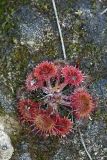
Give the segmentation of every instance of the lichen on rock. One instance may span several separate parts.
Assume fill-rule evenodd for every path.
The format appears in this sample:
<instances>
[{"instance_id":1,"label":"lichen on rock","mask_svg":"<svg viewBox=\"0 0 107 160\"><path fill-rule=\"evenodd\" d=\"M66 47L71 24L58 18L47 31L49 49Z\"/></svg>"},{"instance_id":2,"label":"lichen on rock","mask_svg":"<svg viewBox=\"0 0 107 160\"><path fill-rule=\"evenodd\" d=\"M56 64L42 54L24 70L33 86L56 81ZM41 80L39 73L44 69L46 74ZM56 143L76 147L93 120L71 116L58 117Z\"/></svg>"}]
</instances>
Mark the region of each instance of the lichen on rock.
<instances>
[{"instance_id":1,"label":"lichen on rock","mask_svg":"<svg viewBox=\"0 0 107 160\"><path fill-rule=\"evenodd\" d=\"M11 143L10 137L2 130L4 128L1 124L0 129L0 160L7 160L11 159L12 155L14 151L14 149Z\"/></svg>"}]
</instances>

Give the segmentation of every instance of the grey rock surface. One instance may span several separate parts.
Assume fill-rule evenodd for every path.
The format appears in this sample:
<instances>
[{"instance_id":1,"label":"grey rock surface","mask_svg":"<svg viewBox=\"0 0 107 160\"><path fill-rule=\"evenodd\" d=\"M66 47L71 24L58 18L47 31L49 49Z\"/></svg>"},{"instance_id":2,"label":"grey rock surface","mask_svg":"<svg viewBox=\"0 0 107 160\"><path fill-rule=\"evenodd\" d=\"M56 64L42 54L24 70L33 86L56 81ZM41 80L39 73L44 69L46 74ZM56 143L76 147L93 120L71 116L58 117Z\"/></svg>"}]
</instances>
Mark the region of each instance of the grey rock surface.
<instances>
[{"instance_id":1,"label":"grey rock surface","mask_svg":"<svg viewBox=\"0 0 107 160\"><path fill-rule=\"evenodd\" d=\"M75 7L77 11L81 12L80 15L81 19L84 20L85 23L84 24L83 29L85 29L87 33L87 40L92 41L97 44L100 44L101 45L105 43L106 39L106 24L107 18L106 20L106 15L101 15L101 12L103 8L102 5L103 4L99 1L96 2L95 8L92 8L91 2L90 0L88 1L82 0L79 4L77 0Z\"/></svg>"},{"instance_id":2,"label":"grey rock surface","mask_svg":"<svg viewBox=\"0 0 107 160\"><path fill-rule=\"evenodd\" d=\"M36 8L32 8L28 6L23 6L16 12L14 16L16 21L18 21L17 28L18 26L18 34L20 38L20 41L21 45L25 45L26 46L30 49L34 51L38 51L40 47L42 47L44 42L49 42L49 40L53 39L54 35L53 36L53 31L52 26L48 17L45 15L39 12Z\"/></svg>"},{"instance_id":3,"label":"grey rock surface","mask_svg":"<svg viewBox=\"0 0 107 160\"><path fill-rule=\"evenodd\" d=\"M93 117L91 121L89 119L88 121L83 123L81 127L81 130L84 141L88 151L90 154L93 160L106 160L107 158L107 123L105 120L106 117L107 119L107 108L106 104L107 94L107 81L106 79L102 79L97 82L98 83L93 83L91 87L90 85L90 93L91 91L93 95L98 98L98 107L96 112L98 112L99 115L96 114L96 118ZM75 129L74 132L65 139L62 139L60 142L60 146L53 158L53 160L75 160L73 159L80 160L87 160L88 158L83 146L80 140L80 136L77 128L75 132Z\"/></svg>"},{"instance_id":4,"label":"grey rock surface","mask_svg":"<svg viewBox=\"0 0 107 160\"><path fill-rule=\"evenodd\" d=\"M14 151L13 147L11 143L10 137L2 130L0 128L0 160L10 160Z\"/></svg>"},{"instance_id":5,"label":"grey rock surface","mask_svg":"<svg viewBox=\"0 0 107 160\"><path fill-rule=\"evenodd\" d=\"M107 156L107 133L105 132L106 128L106 123L105 123L101 120L102 121L98 121L94 120L96 121L90 122L87 125L87 129L85 130L81 130L84 141L88 151L90 154L93 160L98 160L103 159L101 160L106 160ZM73 133L73 135L71 135L67 138L60 141L60 146L53 158L53 160L84 160L88 160L87 154L86 153L81 143L80 138L78 133Z\"/></svg>"},{"instance_id":6,"label":"grey rock surface","mask_svg":"<svg viewBox=\"0 0 107 160\"><path fill-rule=\"evenodd\" d=\"M28 153L23 153L19 159L20 160L33 160L30 158L30 154Z\"/></svg>"},{"instance_id":7,"label":"grey rock surface","mask_svg":"<svg viewBox=\"0 0 107 160\"><path fill-rule=\"evenodd\" d=\"M11 158L11 160L72 160L89 160L80 141L78 130L75 131L65 138L59 140L57 139L47 139L39 138L32 134L29 137L29 128L22 126L22 133L17 137L13 134L13 138L15 150L15 154L11 157L13 150L10 139L6 133L16 133L13 124L18 125L12 122L15 120L8 117L2 117L2 111L17 116L17 93L24 83L24 81L29 69L31 70L33 66L43 60L48 59L46 52L48 50L48 54L53 61L53 49L50 45L54 40L55 35L54 30L58 32L57 25L53 26L50 21L50 14L55 25L56 23L55 16L50 1L31 0L29 4L24 5L24 2L20 1L12 1L4 2L3 9L5 9L1 15L5 21L5 28L2 36L0 36L2 40L0 48L1 50L0 73L1 84L0 89L0 121L4 122L0 124L1 128L0 133L0 144L1 142L0 151L0 158L6 157ZM71 0L73 1L58 0L56 2L64 39L68 60L72 62L78 62L79 66L85 73L90 75L94 80L89 88L89 90L95 98L98 98L98 107L92 117L92 121L85 122L85 124L81 127L81 131L88 150L91 155L93 160L107 160L107 32L106 34L107 26L107 13L100 14L107 6L107 2L103 0L94 1L90 0ZM15 27L8 29L11 18L15 22ZM49 47L46 51L46 42L49 42ZM61 44L59 38L58 40L59 44L56 41L56 46ZM56 58L61 57L60 50ZM14 11L11 17L10 13L14 8ZM3 128L3 124L8 121L6 125ZM9 119L12 123L12 126L9 122ZM44 14L44 9L47 14Z\"/></svg>"}]
</instances>

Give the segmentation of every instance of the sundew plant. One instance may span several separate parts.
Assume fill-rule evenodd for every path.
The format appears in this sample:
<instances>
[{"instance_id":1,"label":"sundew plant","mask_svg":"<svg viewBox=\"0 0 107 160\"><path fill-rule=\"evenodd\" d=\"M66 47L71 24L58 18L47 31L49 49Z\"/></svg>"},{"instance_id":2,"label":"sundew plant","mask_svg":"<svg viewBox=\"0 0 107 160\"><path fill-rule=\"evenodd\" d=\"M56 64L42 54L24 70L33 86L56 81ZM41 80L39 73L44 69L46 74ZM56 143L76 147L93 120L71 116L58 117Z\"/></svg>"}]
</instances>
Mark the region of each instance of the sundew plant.
<instances>
[{"instance_id":1,"label":"sundew plant","mask_svg":"<svg viewBox=\"0 0 107 160\"><path fill-rule=\"evenodd\" d=\"M26 124L30 128L33 133L38 134L44 136L56 136L63 137L69 134L73 129L73 127L77 120L79 121L88 118L95 108L95 104L93 98L84 86L84 82L86 78L85 74L78 68L75 67L63 61L56 61L52 62L48 61L43 61L33 68L31 73L28 74L25 81L25 88L26 96L23 96L19 99L18 104L18 109L20 120L22 124ZM38 95L41 93L42 97ZM34 100L38 98L39 96L38 100Z\"/></svg>"}]
</instances>

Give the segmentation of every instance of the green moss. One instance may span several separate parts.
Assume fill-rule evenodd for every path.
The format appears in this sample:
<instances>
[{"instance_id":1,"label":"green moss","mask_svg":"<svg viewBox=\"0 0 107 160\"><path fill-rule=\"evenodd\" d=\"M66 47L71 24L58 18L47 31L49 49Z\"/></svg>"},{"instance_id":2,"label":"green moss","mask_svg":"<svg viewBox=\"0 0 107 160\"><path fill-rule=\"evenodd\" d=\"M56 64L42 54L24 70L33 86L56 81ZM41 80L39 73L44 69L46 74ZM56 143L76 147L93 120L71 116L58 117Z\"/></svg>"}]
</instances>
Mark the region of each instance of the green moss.
<instances>
[{"instance_id":1,"label":"green moss","mask_svg":"<svg viewBox=\"0 0 107 160\"><path fill-rule=\"evenodd\" d=\"M1 22L0 29L2 33L7 34L8 34L8 31L13 28L15 24L14 23L12 20L12 17L14 12L18 7L18 6L26 4L30 3L29 2L29 0L12 1L8 0L1 0L0 3L0 16Z\"/></svg>"},{"instance_id":2,"label":"green moss","mask_svg":"<svg viewBox=\"0 0 107 160\"><path fill-rule=\"evenodd\" d=\"M107 113L105 113L104 118L104 119L107 125Z\"/></svg>"},{"instance_id":3,"label":"green moss","mask_svg":"<svg viewBox=\"0 0 107 160\"><path fill-rule=\"evenodd\" d=\"M0 116L4 116L6 114L2 106L0 106Z\"/></svg>"},{"instance_id":4,"label":"green moss","mask_svg":"<svg viewBox=\"0 0 107 160\"><path fill-rule=\"evenodd\" d=\"M59 56L58 55L57 48L54 46L58 45L56 44L57 42L53 40L49 40L51 41L44 43L42 48L39 50L41 51L39 51L42 56L40 58L44 57L45 58L49 60L49 59L54 60L52 59L57 59L55 58Z\"/></svg>"},{"instance_id":5,"label":"green moss","mask_svg":"<svg viewBox=\"0 0 107 160\"><path fill-rule=\"evenodd\" d=\"M101 119L107 123L107 112L103 109L105 108L99 108L95 113L93 118L97 120Z\"/></svg>"},{"instance_id":6,"label":"green moss","mask_svg":"<svg viewBox=\"0 0 107 160\"><path fill-rule=\"evenodd\" d=\"M50 12L51 6L51 2L48 0L36 0L35 3L36 7L43 12L47 12L46 13Z\"/></svg>"},{"instance_id":7,"label":"green moss","mask_svg":"<svg viewBox=\"0 0 107 160\"><path fill-rule=\"evenodd\" d=\"M0 72L2 76L2 79L3 83L5 78L5 84L9 85L8 86L8 90L12 91L10 90L12 89L14 93L15 93L17 89L21 84L22 86L23 80L25 77L26 72L28 64L30 59L30 55L28 51L25 47L20 47L16 49L8 56L4 56L4 57L1 61L1 68Z\"/></svg>"},{"instance_id":8,"label":"green moss","mask_svg":"<svg viewBox=\"0 0 107 160\"><path fill-rule=\"evenodd\" d=\"M15 152L12 158L12 160L14 160L16 157L16 155L20 155L22 152L21 148L19 146L18 148L18 144L20 146L22 142L23 141L28 144L28 150L31 156L32 160L49 160L54 154L57 148L58 148L59 142L58 138L55 137L47 138L46 139L42 137L38 136L33 133L30 133L30 128L26 128L24 125L23 127L19 135L18 135L11 137L13 146L14 146L15 150Z\"/></svg>"},{"instance_id":9,"label":"green moss","mask_svg":"<svg viewBox=\"0 0 107 160\"><path fill-rule=\"evenodd\" d=\"M102 114L100 109L98 109L95 113L94 117L95 119L99 119L99 118L101 115Z\"/></svg>"},{"instance_id":10,"label":"green moss","mask_svg":"<svg viewBox=\"0 0 107 160\"><path fill-rule=\"evenodd\" d=\"M30 59L30 54L27 49L28 48L22 46L18 48L17 48L13 54L12 52L11 59L11 63L16 65L13 67L16 67L15 70L19 70L20 72L26 70L28 64Z\"/></svg>"},{"instance_id":11,"label":"green moss","mask_svg":"<svg viewBox=\"0 0 107 160\"><path fill-rule=\"evenodd\" d=\"M41 137L37 136L39 137L35 137L35 135L32 139L31 141L30 139L30 143L29 147L31 155L33 160L35 159L40 160L49 160L54 154L56 150L57 148L58 150L59 140L59 139L55 137L53 137L45 139ZM41 145L37 142L42 142L42 145ZM33 148L32 146L33 144Z\"/></svg>"}]
</instances>

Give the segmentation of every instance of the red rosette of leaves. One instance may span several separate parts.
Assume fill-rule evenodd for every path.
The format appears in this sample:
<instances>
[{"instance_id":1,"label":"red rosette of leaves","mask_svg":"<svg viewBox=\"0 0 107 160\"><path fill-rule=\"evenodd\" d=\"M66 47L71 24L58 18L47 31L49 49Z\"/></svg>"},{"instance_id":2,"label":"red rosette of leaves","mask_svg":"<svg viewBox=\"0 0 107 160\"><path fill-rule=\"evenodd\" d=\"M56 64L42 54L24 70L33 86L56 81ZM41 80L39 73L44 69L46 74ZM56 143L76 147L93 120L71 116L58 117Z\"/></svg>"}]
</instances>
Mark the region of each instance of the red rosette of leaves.
<instances>
[{"instance_id":1,"label":"red rosette of leaves","mask_svg":"<svg viewBox=\"0 0 107 160\"><path fill-rule=\"evenodd\" d=\"M60 79L62 75L61 71L63 67L65 67L68 63L64 60L57 60L55 61L54 62L54 63L57 69L57 73L56 77L59 82L60 82Z\"/></svg>"},{"instance_id":2,"label":"red rosette of leaves","mask_svg":"<svg viewBox=\"0 0 107 160\"><path fill-rule=\"evenodd\" d=\"M28 99L21 99L18 103L18 111L20 115L20 118L21 122L30 122L31 120L32 114L34 111L35 110L38 108L39 108L40 104L37 102L33 102L32 100Z\"/></svg>"},{"instance_id":3,"label":"red rosette of leaves","mask_svg":"<svg viewBox=\"0 0 107 160\"><path fill-rule=\"evenodd\" d=\"M80 70L72 66L67 66L69 65L65 66L66 67L62 68L62 74L64 78L64 83L71 85L77 86L81 84L83 82L84 78L84 76Z\"/></svg>"},{"instance_id":4,"label":"red rosette of leaves","mask_svg":"<svg viewBox=\"0 0 107 160\"><path fill-rule=\"evenodd\" d=\"M35 67L33 71L34 77L36 77L37 79L46 80L44 81L48 80L56 75L57 71L56 66L55 67L54 63L46 61L43 62L39 64L39 65Z\"/></svg>"},{"instance_id":5,"label":"red rosette of leaves","mask_svg":"<svg viewBox=\"0 0 107 160\"><path fill-rule=\"evenodd\" d=\"M42 89L39 91L43 92L43 98L39 99L40 103L38 102L34 102L30 99L23 99L19 100L18 105L18 110L21 122L27 124L32 130L35 134L37 134L45 136L52 136L52 135L56 136L63 137L69 134L72 130L73 126L73 122L65 116L60 115L60 111L58 107L60 107L60 105L65 106L69 108L70 113L72 108L73 113L77 119L89 117L89 116L96 106L92 97L85 89L81 87L80 89L79 85L84 81L84 74L77 68L73 66L69 66L69 64L64 61L57 61L53 63L52 62L44 61L36 66L31 73L27 76L25 84L26 86L26 92L30 93L30 91L34 91L39 88ZM64 89L66 86L72 92L74 89L74 93L70 96L68 91L67 95L66 96L66 92ZM36 92L34 92L35 96L40 93ZM73 88L70 88L72 84Z\"/></svg>"},{"instance_id":6,"label":"red rosette of leaves","mask_svg":"<svg viewBox=\"0 0 107 160\"><path fill-rule=\"evenodd\" d=\"M63 137L67 135L72 131L73 123L71 120L65 117L62 117L58 115L57 117L56 115L56 121L55 125L56 123L55 128L57 132L57 136L58 135L62 137Z\"/></svg>"},{"instance_id":7,"label":"red rosette of leaves","mask_svg":"<svg viewBox=\"0 0 107 160\"><path fill-rule=\"evenodd\" d=\"M65 117L62 117L58 114L50 115L49 112L45 111L47 110L42 109L39 109L35 110L35 114L33 111L32 121L32 125L30 125L34 127L33 130L34 131L45 136L50 135L59 136L63 137L70 133L72 131L73 123L71 120Z\"/></svg>"},{"instance_id":8,"label":"red rosette of leaves","mask_svg":"<svg viewBox=\"0 0 107 160\"><path fill-rule=\"evenodd\" d=\"M31 73L27 76L25 83L26 87L26 89L29 91L33 91L37 89L42 87L43 83L41 80L39 80L33 76L33 72Z\"/></svg>"},{"instance_id":9,"label":"red rosette of leaves","mask_svg":"<svg viewBox=\"0 0 107 160\"><path fill-rule=\"evenodd\" d=\"M38 133L45 136L54 135L56 135L55 128L55 122L51 117L48 111L47 111L43 109L37 109L36 111L35 109L35 113L34 111L32 117L32 122L31 126L33 126L33 131L35 131L35 133Z\"/></svg>"},{"instance_id":10,"label":"red rosette of leaves","mask_svg":"<svg viewBox=\"0 0 107 160\"><path fill-rule=\"evenodd\" d=\"M75 118L81 119L79 118L84 118L89 117L90 113L94 110L95 106L95 104L94 104L92 96L85 90L83 89L79 89L75 91L71 97L71 107L73 108L75 116L77 117Z\"/></svg>"},{"instance_id":11,"label":"red rosette of leaves","mask_svg":"<svg viewBox=\"0 0 107 160\"><path fill-rule=\"evenodd\" d=\"M62 117L61 115L57 113L58 114L51 115L51 118L54 120L55 124L55 132L57 136L63 137L67 135L72 131L73 123L71 120L66 117Z\"/></svg>"}]
</instances>

